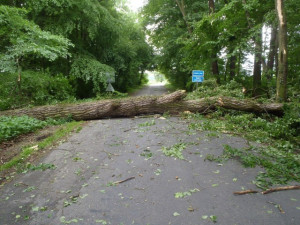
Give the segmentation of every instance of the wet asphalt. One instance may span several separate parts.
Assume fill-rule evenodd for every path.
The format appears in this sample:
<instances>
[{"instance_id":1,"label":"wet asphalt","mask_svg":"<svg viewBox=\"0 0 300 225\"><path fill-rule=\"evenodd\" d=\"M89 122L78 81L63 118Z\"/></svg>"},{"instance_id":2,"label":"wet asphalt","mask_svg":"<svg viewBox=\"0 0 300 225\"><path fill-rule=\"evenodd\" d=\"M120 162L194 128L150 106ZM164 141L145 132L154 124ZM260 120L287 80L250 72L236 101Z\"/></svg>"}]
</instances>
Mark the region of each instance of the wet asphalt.
<instances>
[{"instance_id":1,"label":"wet asphalt","mask_svg":"<svg viewBox=\"0 0 300 225\"><path fill-rule=\"evenodd\" d=\"M82 130L54 149L44 159L35 163L53 164L57 168L43 171L31 171L19 175L12 181L0 189L0 224L48 225L67 224L95 224L128 225L132 224L141 225L200 225L204 224L245 225L264 224L269 225L300 225L300 194L299 190L276 192L267 195L257 194L251 194L240 196L233 195L234 191L250 189L257 189L252 182L261 168L243 168L237 160L231 160L222 164L205 160L207 154L221 155L225 144L238 148L247 147L247 141L239 137L222 134L212 134L208 132L196 132L188 128L191 121L178 117L164 117L158 115L151 117L144 117L90 121ZM166 156L163 152L164 147L180 146L184 146L183 155L184 159L180 159L170 156Z\"/></svg>"}]
</instances>

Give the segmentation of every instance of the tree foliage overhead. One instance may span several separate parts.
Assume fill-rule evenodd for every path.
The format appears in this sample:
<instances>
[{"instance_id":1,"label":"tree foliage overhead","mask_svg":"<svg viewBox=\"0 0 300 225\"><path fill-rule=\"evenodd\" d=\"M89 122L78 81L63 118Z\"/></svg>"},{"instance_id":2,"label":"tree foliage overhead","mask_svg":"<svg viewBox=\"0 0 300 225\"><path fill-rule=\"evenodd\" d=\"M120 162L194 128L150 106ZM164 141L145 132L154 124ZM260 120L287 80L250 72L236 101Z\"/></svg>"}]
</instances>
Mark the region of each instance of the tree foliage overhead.
<instances>
[{"instance_id":1,"label":"tree foliage overhead","mask_svg":"<svg viewBox=\"0 0 300 225\"><path fill-rule=\"evenodd\" d=\"M278 71L278 43L277 32L278 22L276 14L275 1L240 0L149 0L142 12L144 25L149 27L150 40L156 47L157 60L156 65L161 72L165 74L171 83L178 88L191 88L191 71L197 69L204 69L207 77L213 77L220 83L225 83L229 80L234 79L242 83L255 96L263 94L270 96L275 94L276 78ZM299 61L299 24L300 16L296 11L299 7L299 1L298 0L284 1L283 11L286 12L288 33L288 83L297 80L299 86ZM246 66L250 58L254 62L250 71ZM270 36L273 29L274 36L266 39L266 34Z\"/></svg>"},{"instance_id":2,"label":"tree foliage overhead","mask_svg":"<svg viewBox=\"0 0 300 225\"><path fill-rule=\"evenodd\" d=\"M3 6L0 5L0 45L4 47L0 51L0 70L3 72L15 72L21 61L25 61L29 58L46 58L50 61L53 61L59 57L65 57L69 55L68 48L72 45L69 40L61 36L54 35L46 31L41 30L38 26L26 18L26 10L22 9L18 9L13 7Z\"/></svg>"},{"instance_id":3,"label":"tree foliage overhead","mask_svg":"<svg viewBox=\"0 0 300 225\"><path fill-rule=\"evenodd\" d=\"M19 68L43 72L44 70L50 71L51 76L58 74L63 74L73 86L78 98L93 97L105 91L107 77L102 75L107 71L114 71L116 75L115 88L120 91L125 91L130 87L140 85L144 77L144 72L150 65L152 53L152 48L147 44L145 34L142 27L137 20L137 16L130 12L117 1L78 0L0 0L0 56L1 64L0 73L7 72L14 73Z\"/></svg>"}]
</instances>

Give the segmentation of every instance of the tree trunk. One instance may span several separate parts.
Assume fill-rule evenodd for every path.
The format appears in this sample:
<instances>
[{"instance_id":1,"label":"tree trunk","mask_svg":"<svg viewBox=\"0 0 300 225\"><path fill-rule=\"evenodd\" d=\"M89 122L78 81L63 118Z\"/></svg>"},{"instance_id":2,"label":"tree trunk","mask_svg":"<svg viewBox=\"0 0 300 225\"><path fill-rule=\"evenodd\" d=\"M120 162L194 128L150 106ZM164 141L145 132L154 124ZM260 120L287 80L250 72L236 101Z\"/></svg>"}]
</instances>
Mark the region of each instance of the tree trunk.
<instances>
[{"instance_id":1,"label":"tree trunk","mask_svg":"<svg viewBox=\"0 0 300 225\"><path fill-rule=\"evenodd\" d=\"M217 50L213 50L214 52L212 54L212 64L211 62L212 71L213 75L217 78L217 83L219 84L221 83L219 73L218 61L218 57L216 51Z\"/></svg>"},{"instance_id":2,"label":"tree trunk","mask_svg":"<svg viewBox=\"0 0 300 225\"><path fill-rule=\"evenodd\" d=\"M213 14L215 11L215 7L214 0L210 0L208 1L209 9L209 14Z\"/></svg>"},{"instance_id":3,"label":"tree trunk","mask_svg":"<svg viewBox=\"0 0 300 225\"><path fill-rule=\"evenodd\" d=\"M22 74L22 68L20 64L20 60L18 58L17 60L18 72L17 85L18 89L18 93L21 97L22 93L22 77L21 72Z\"/></svg>"},{"instance_id":4,"label":"tree trunk","mask_svg":"<svg viewBox=\"0 0 300 225\"><path fill-rule=\"evenodd\" d=\"M211 55L212 59L211 65L212 73L217 79L217 83L219 84L221 83L219 73L218 61L217 50L216 48L213 48L212 57ZM209 0L208 2L209 10L209 14L212 15L215 11L215 5L214 0Z\"/></svg>"},{"instance_id":5,"label":"tree trunk","mask_svg":"<svg viewBox=\"0 0 300 225\"><path fill-rule=\"evenodd\" d=\"M272 75L274 67L274 62L277 48L276 50L277 31L277 29L275 25L273 25L271 29L271 33L270 46L268 58L266 72L266 76L269 81L272 79Z\"/></svg>"},{"instance_id":6,"label":"tree trunk","mask_svg":"<svg viewBox=\"0 0 300 225\"><path fill-rule=\"evenodd\" d=\"M230 73L229 73L231 81L234 77L236 72L236 65L237 57L235 55L231 55L229 61L230 59Z\"/></svg>"},{"instance_id":7,"label":"tree trunk","mask_svg":"<svg viewBox=\"0 0 300 225\"><path fill-rule=\"evenodd\" d=\"M71 117L75 120L90 120L106 118L127 117L131 117L139 115L152 114L162 114L166 112L173 114L178 114L187 111L198 113L206 114L213 111L218 107L222 107L227 109L231 109L250 112L261 113L267 112L273 114L282 115L283 111L283 105L279 103L273 104L260 104L247 100L240 100L224 97L217 98L219 97L204 98L197 100L182 100L185 96L185 91L180 90L167 95L155 97L151 96L147 97L141 97L118 100L109 100L76 104L44 106L39 107L5 111L0 112L0 116L5 115L12 115L16 116L27 115L38 119Z\"/></svg>"},{"instance_id":8,"label":"tree trunk","mask_svg":"<svg viewBox=\"0 0 300 225\"><path fill-rule=\"evenodd\" d=\"M276 0L276 8L279 24L279 35L278 33L279 40L279 44L278 65L277 85L276 92L276 100L279 102L286 101L287 97L287 77L288 73L287 48L287 27L286 16L284 8L284 4L283 0Z\"/></svg>"},{"instance_id":9,"label":"tree trunk","mask_svg":"<svg viewBox=\"0 0 300 225\"><path fill-rule=\"evenodd\" d=\"M255 97L259 95L260 94L261 82L261 76L262 58L262 28L261 28L258 35L256 35L254 39L255 43L255 56L254 61L253 80L253 97Z\"/></svg>"},{"instance_id":10,"label":"tree trunk","mask_svg":"<svg viewBox=\"0 0 300 225\"><path fill-rule=\"evenodd\" d=\"M242 51L240 47L239 50L238 59L237 72L237 76L240 76L241 65L242 61L241 63L242 59Z\"/></svg>"}]
</instances>

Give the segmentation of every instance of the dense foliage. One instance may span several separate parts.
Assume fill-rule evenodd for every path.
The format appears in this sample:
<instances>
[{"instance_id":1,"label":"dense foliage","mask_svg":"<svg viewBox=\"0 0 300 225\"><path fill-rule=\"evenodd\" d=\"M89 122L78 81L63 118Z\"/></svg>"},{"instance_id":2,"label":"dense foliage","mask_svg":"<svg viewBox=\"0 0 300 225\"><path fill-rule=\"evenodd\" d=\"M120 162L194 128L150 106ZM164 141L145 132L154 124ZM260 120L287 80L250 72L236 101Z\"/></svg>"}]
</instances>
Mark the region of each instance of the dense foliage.
<instances>
[{"instance_id":1,"label":"dense foliage","mask_svg":"<svg viewBox=\"0 0 300 225\"><path fill-rule=\"evenodd\" d=\"M36 71L27 70L22 73L22 94L20 95L17 90L16 85L16 73L4 73L0 74L0 80L2 81L0 84L0 110L5 110L5 109L21 107L36 105L55 103L68 99L70 100L74 98L74 92L70 84L68 79L61 74L51 76L48 72Z\"/></svg>"},{"instance_id":2,"label":"dense foliage","mask_svg":"<svg viewBox=\"0 0 300 225\"><path fill-rule=\"evenodd\" d=\"M192 90L191 77L192 70L205 70L205 78L215 77L218 84L223 84L233 79L243 85L254 96L264 95L268 97L276 95L276 78L281 69L278 65L278 44L282 34L282 30L278 30L278 24L275 2L284 2L288 32L288 64L288 97L294 97L295 92L299 93L300 81L300 62L299 47L300 29L299 24L300 16L297 11L300 7L300 2L296 0L287 1L231 0L149 0L143 11L144 24L149 26L149 33L152 44L156 46L156 65L159 71L166 75L169 81L178 88ZM255 61L248 66L249 60ZM279 85L284 81L279 80Z\"/></svg>"},{"instance_id":3,"label":"dense foliage","mask_svg":"<svg viewBox=\"0 0 300 225\"><path fill-rule=\"evenodd\" d=\"M141 85L145 77L144 72L150 66L152 51L151 47L147 44L145 35L136 15L132 13L119 1L75 0L31 0L27 1L17 0L0 0L0 83L5 87L8 80L8 87L1 91L1 109L7 109L13 106L25 106L28 102L20 105L20 96L28 96L28 87L32 86L32 104L43 104L51 102L51 99L60 100L70 98L81 98L94 97L105 92L108 77L106 73L115 74L114 88L118 91L126 92L128 88ZM38 79L32 76L32 85L27 82L28 73L37 77L43 84L40 91L39 84L33 84ZM57 83L57 96L50 93L48 97L44 89L53 89L52 83ZM36 100L38 91L41 92L40 100ZM51 83L49 88L45 86L47 82ZM73 91L68 91L71 84ZM64 84L57 82L62 80ZM63 97L61 92L65 92Z\"/></svg>"}]
</instances>

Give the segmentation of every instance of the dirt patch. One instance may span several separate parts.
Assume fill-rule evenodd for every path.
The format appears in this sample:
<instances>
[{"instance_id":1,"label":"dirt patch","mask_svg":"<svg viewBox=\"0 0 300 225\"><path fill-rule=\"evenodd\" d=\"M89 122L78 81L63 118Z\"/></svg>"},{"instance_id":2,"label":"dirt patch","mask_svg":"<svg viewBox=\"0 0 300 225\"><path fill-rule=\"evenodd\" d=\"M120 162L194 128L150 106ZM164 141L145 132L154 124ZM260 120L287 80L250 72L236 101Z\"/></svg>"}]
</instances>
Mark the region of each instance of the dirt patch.
<instances>
[{"instance_id":1,"label":"dirt patch","mask_svg":"<svg viewBox=\"0 0 300 225\"><path fill-rule=\"evenodd\" d=\"M36 142L46 138L52 135L60 126L51 126L39 131L27 134L22 135L12 140L8 141L6 141L0 144L0 160L1 164L3 164L9 161L14 157L19 154L24 146L28 146L33 144Z\"/></svg>"}]
</instances>

